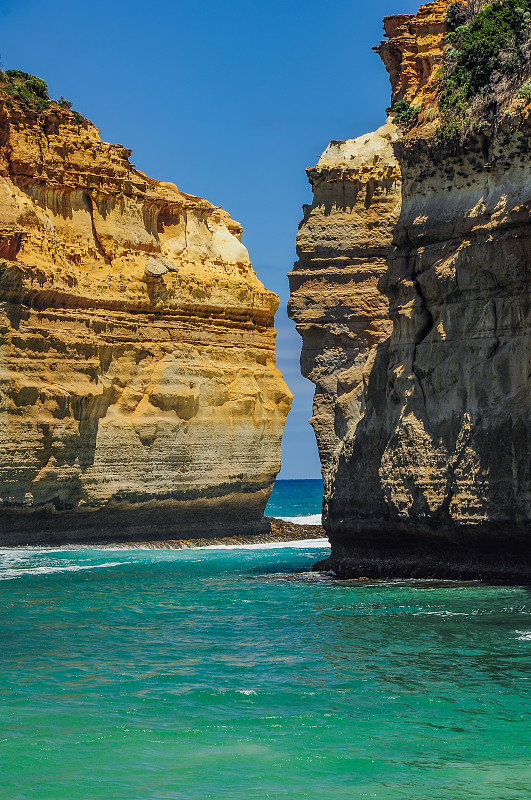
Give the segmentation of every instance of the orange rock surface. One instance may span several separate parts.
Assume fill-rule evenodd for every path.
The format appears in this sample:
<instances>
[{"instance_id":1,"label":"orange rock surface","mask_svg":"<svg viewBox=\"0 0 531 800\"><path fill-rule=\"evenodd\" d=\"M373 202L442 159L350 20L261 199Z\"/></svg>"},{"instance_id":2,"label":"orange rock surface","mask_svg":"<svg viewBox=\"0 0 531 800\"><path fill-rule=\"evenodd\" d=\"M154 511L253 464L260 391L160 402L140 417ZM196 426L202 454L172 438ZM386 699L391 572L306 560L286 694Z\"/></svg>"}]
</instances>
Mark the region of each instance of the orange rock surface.
<instances>
[{"instance_id":1,"label":"orange rock surface","mask_svg":"<svg viewBox=\"0 0 531 800\"><path fill-rule=\"evenodd\" d=\"M404 100L418 107L422 106L423 100L433 92L435 78L442 63L444 47L444 36L446 32L445 18L449 2L445 0L438 0L420 7L416 15L392 15L384 18L384 29L387 39L374 48L382 59L389 74L392 91L392 102Z\"/></svg>"}]
</instances>

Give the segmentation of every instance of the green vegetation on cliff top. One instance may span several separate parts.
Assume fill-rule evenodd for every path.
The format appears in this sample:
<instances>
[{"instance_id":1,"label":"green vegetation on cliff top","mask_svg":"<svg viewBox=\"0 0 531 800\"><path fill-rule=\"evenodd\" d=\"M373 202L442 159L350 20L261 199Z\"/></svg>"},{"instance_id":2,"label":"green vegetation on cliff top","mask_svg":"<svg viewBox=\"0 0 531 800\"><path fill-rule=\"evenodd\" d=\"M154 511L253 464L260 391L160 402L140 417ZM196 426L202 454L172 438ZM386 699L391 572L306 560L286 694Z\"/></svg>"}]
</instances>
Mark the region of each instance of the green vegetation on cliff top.
<instances>
[{"instance_id":1,"label":"green vegetation on cliff top","mask_svg":"<svg viewBox=\"0 0 531 800\"><path fill-rule=\"evenodd\" d=\"M524 82L530 77L531 51L531 0L497 0L491 3L469 0L469 2L456 2L449 6L446 21L449 31L446 36L446 41L450 46L445 55L445 62L440 72L441 89L438 102L441 119L441 124L437 133L439 139L452 139L484 120L493 121L508 101L516 95L526 100L531 92L531 86Z\"/></svg>"},{"instance_id":2,"label":"green vegetation on cliff top","mask_svg":"<svg viewBox=\"0 0 531 800\"><path fill-rule=\"evenodd\" d=\"M4 72L0 71L0 92L7 96L7 104L11 106L16 104L40 113L45 111L54 105L70 110L72 104L63 97L58 101L51 99L49 95L47 83L43 80L35 76L20 70L8 70ZM75 120L78 124L85 118L78 112L72 111Z\"/></svg>"}]
</instances>

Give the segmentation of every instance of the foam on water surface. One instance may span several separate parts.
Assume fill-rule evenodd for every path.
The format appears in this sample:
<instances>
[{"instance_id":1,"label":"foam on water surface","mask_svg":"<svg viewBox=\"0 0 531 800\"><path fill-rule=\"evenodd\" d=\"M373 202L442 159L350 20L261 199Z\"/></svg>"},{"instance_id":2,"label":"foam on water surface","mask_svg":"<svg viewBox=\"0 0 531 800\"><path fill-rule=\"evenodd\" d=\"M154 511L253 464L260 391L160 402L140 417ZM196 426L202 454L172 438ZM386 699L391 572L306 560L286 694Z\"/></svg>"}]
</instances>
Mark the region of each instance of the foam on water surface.
<instances>
[{"instance_id":1,"label":"foam on water surface","mask_svg":"<svg viewBox=\"0 0 531 800\"><path fill-rule=\"evenodd\" d=\"M281 516L276 518L284 521L293 523L299 525L322 525L322 518L321 514L312 514L314 515L300 516Z\"/></svg>"},{"instance_id":2,"label":"foam on water surface","mask_svg":"<svg viewBox=\"0 0 531 800\"><path fill-rule=\"evenodd\" d=\"M421 581L342 582L308 571L328 550L326 539L246 546L218 546L188 550L116 549L111 560L107 548L1 550L0 567L19 570L18 579L0 581L0 637L2 642L0 680L2 793L18 800L178 798L185 800L246 800L250 797L288 797L292 800L342 800L346 797L368 797L378 800L471 800L528 800L528 777L522 766L530 747L529 644L531 637L531 593L527 588Z\"/></svg>"},{"instance_id":3,"label":"foam on water surface","mask_svg":"<svg viewBox=\"0 0 531 800\"><path fill-rule=\"evenodd\" d=\"M0 565L0 580L10 580L35 575L49 575L67 572L75 572L113 567L122 566L124 562L104 562L106 563L91 565L79 565L73 564L60 566L48 565L50 566L30 567L17 569L13 568L2 568Z\"/></svg>"}]
</instances>

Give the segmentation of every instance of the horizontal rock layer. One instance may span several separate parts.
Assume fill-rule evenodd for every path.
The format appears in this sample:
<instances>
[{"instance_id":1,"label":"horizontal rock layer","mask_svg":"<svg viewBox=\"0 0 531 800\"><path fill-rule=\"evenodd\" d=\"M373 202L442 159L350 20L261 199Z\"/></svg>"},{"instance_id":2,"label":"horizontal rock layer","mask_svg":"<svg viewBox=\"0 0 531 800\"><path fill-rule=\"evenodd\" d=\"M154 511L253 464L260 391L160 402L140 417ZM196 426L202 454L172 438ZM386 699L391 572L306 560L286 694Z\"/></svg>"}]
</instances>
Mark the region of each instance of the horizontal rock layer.
<instances>
[{"instance_id":1,"label":"horizontal rock layer","mask_svg":"<svg viewBox=\"0 0 531 800\"><path fill-rule=\"evenodd\" d=\"M376 239L365 223L375 215L370 203L362 214L351 205L328 255L331 264L353 234L366 242L367 261L360 274L373 268L380 276L374 295L383 298L369 323L357 297L342 291L324 263L319 298L314 295L312 311L298 300L299 291L295 285L291 311L303 336L303 369L309 356L320 370L306 372L317 384L313 419L321 420L320 440L332 442L333 457L322 459L325 478L324 525L332 544L332 555L322 566L343 575L439 577L520 580L531 576L531 414L531 318L530 314L531 242L530 123L528 109L522 107L509 113L495 126L485 126L469 136L465 146L437 144L428 126L396 140L391 147L397 162L397 200L400 216L379 217L387 230L388 249L383 258L372 253ZM376 320L383 335L368 351L358 392L346 401L334 387L342 385L343 364L354 360L368 343L366 331ZM408 21L408 32L438 30L446 4L436 3L421 8L419 26ZM392 89L413 101L418 83L412 90L397 66ZM386 52L405 52L404 67L411 71L411 37L405 42L390 43ZM329 242L320 233L303 257L310 263ZM334 182L329 208L343 207L343 189L340 182ZM315 227L307 214L298 241L307 242ZM339 324L345 347L341 351L329 333ZM335 310L326 318L315 309L327 309L330 295L337 297ZM334 389L323 396L321 374ZM306 331L309 323L313 332L310 349ZM337 420L350 419L342 429ZM365 156L372 159L370 143Z\"/></svg>"},{"instance_id":2,"label":"horizontal rock layer","mask_svg":"<svg viewBox=\"0 0 531 800\"><path fill-rule=\"evenodd\" d=\"M258 281L241 240L241 228L224 211L199 198L178 191L176 185L151 180L129 163L130 150L102 142L94 125L55 105L41 115L6 99L0 94L0 408L0 543L105 540L259 532L267 499L280 466L280 439L292 397L275 365L274 316L279 300Z\"/></svg>"}]
</instances>

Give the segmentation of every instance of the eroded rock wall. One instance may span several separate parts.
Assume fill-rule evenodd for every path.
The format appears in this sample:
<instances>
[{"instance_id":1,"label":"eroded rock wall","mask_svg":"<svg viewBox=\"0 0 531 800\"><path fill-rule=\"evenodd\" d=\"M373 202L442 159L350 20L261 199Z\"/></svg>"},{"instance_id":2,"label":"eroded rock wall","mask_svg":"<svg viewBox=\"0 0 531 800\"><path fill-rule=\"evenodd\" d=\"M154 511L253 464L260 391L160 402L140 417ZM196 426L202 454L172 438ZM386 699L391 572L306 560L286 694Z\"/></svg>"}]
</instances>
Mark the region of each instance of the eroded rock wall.
<instances>
[{"instance_id":1,"label":"eroded rock wall","mask_svg":"<svg viewBox=\"0 0 531 800\"><path fill-rule=\"evenodd\" d=\"M305 208L297 239L298 260L289 276L291 293L289 304L289 313L303 339L301 366L303 374L316 384L312 420L322 465L326 505L337 466L337 459L344 441L364 416L367 400L367 384L382 343L391 333L387 298L378 290L378 282L386 271L393 230L400 212L400 171L391 144L398 132L391 122L377 131L352 140L331 142L315 167L306 170L313 189L313 203Z\"/></svg>"},{"instance_id":2,"label":"eroded rock wall","mask_svg":"<svg viewBox=\"0 0 531 800\"><path fill-rule=\"evenodd\" d=\"M465 146L436 143L433 118L423 116L413 132L402 134L392 147L401 173L400 214L390 234L385 265L376 259L381 275L377 289L389 302L390 333L377 344L374 365L369 365L355 407L364 409L337 445L326 484L323 522L332 542L332 557L322 565L342 575L449 577L521 580L531 575L531 417L530 413L531 339L530 293L531 263L531 173L529 155L531 125L528 104L518 100L496 125L484 125L468 136ZM411 40L416 30L440 32L446 3L424 5L417 20L397 20L399 41L386 44L382 50L400 60L389 70L395 95L415 102L417 88L425 99L429 80L417 81L423 70L411 67L420 51ZM336 347L330 347L327 328L318 322L322 330L317 361L328 366L328 381L336 375ZM357 303L345 293L344 302L357 320ZM414 77L412 89L400 70L400 63ZM315 416L319 415L320 389L317 385ZM352 336L349 354L355 354L358 345ZM432 52L432 66L442 59ZM392 22L386 21L387 32L394 30ZM363 230L353 216L352 224Z\"/></svg>"},{"instance_id":3,"label":"eroded rock wall","mask_svg":"<svg viewBox=\"0 0 531 800\"><path fill-rule=\"evenodd\" d=\"M102 142L94 125L55 105L41 115L0 97L0 543L167 537L260 531L264 507L280 465L280 440L292 397L275 365L274 316L279 300L258 281L241 238L241 228L224 211L199 198L180 192L174 184L153 181L129 164L130 150Z\"/></svg>"}]
</instances>

